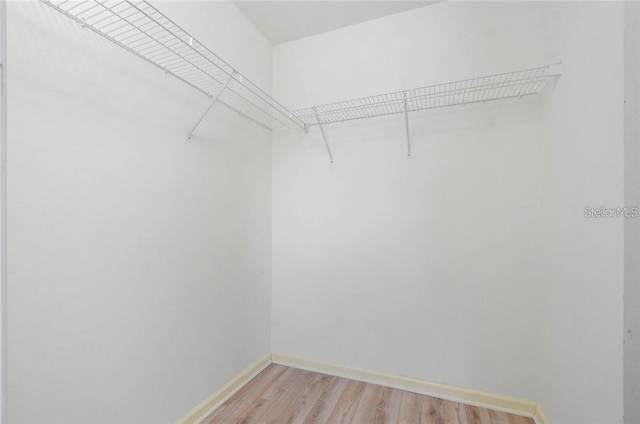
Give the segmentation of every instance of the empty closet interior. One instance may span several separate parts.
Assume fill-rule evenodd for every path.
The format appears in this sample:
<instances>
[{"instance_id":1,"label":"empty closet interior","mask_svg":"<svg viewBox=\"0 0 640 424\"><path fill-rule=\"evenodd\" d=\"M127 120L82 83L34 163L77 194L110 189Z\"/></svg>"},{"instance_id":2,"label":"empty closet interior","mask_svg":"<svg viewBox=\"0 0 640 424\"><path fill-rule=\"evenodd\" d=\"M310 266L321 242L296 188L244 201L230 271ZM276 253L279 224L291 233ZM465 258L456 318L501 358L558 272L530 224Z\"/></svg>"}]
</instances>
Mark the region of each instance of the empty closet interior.
<instances>
[{"instance_id":1,"label":"empty closet interior","mask_svg":"<svg viewBox=\"0 0 640 424\"><path fill-rule=\"evenodd\" d=\"M2 64L6 103L6 284L4 296L4 424L291 423L452 423L621 424L623 420L623 290L625 286L625 218L594 219L595 212L625 204L625 41L630 28L640 28L640 13L621 2L309 2L89 0L45 0L6 3L6 59ZM426 412L434 398L439 421Z\"/></svg>"}]
</instances>

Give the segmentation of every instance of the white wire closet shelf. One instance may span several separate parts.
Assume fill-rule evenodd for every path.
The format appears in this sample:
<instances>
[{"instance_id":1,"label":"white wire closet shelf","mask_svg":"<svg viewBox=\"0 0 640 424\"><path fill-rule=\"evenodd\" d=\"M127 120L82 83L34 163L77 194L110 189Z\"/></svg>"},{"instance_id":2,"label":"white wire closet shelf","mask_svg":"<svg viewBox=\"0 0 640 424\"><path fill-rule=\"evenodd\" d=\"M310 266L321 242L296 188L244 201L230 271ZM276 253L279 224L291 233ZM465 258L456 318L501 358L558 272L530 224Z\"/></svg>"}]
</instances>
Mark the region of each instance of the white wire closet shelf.
<instances>
[{"instance_id":1,"label":"white wire closet shelf","mask_svg":"<svg viewBox=\"0 0 640 424\"><path fill-rule=\"evenodd\" d=\"M553 76L559 75L559 66L551 65L480 77L332 103L294 111L290 111L192 36L164 14L144 0L40 0L45 4L135 55L159 68L212 98L211 103L187 133L189 139L212 107L218 102L223 104L252 121L270 130L279 129L301 128L307 131L309 127L318 125L330 158L333 163L331 150L323 127L328 124L395 114L404 114L405 120L408 156L411 157L411 141L409 133L409 113L419 111L530 96L541 92Z\"/></svg>"},{"instance_id":2,"label":"white wire closet shelf","mask_svg":"<svg viewBox=\"0 0 640 424\"><path fill-rule=\"evenodd\" d=\"M40 0L44 3L121 47L172 75L214 99L211 105L218 101L258 124L268 129L305 128L304 124L292 115L292 113L255 84L239 73L230 65L194 38L177 24L146 1L128 0ZM206 113L206 111L189 133L189 138Z\"/></svg>"},{"instance_id":3,"label":"white wire closet shelf","mask_svg":"<svg viewBox=\"0 0 640 424\"><path fill-rule=\"evenodd\" d=\"M419 111L515 98L539 94L545 87L553 74L550 71L552 65L445 83L407 90L349 100L292 111L293 116L301 121L307 126L331 124L360 119Z\"/></svg>"},{"instance_id":4,"label":"white wire closet shelf","mask_svg":"<svg viewBox=\"0 0 640 424\"><path fill-rule=\"evenodd\" d=\"M333 163L333 155L323 126L329 124L396 114L404 114L406 137L407 156L411 157L411 141L409 125L409 113L433 109L466 105L536 95L544 89L551 78L560 74L560 64L545 66L445 83L407 90L349 100L293 111L292 115L305 124L305 129L316 124L319 128L331 163Z\"/></svg>"}]
</instances>

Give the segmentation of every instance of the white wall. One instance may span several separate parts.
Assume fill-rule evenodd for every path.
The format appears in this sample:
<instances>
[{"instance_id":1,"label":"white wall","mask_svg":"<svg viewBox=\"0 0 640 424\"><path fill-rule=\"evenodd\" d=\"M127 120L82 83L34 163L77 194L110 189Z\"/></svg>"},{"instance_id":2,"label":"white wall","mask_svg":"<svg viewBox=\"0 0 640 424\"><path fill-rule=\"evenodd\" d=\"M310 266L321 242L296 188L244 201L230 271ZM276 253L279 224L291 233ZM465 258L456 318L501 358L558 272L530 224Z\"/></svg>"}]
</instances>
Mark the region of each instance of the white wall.
<instances>
[{"instance_id":1,"label":"white wall","mask_svg":"<svg viewBox=\"0 0 640 424\"><path fill-rule=\"evenodd\" d=\"M1 84L0 101L0 422L5 424L6 420L6 342L6 261L6 94L7 90L6 83L6 75L5 71L6 65L6 2L0 5L0 61L2 65L0 84Z\"/></svg>"},{"instance_id":2,"label":"white wall","mask_svg":"<svg viewBox=\"0 0 640 424\"><path fill-rule=\"evenodd\" d=\"M626 219L625 224L625 259L624 316L625 341L624 348L624 413L625 423L631 424L640 422L640 404L637 400L640 395L640 234L640 219ZM640 205L640 3L626 1L625 6L625 122L625 205Z\"/></svg>"},{"instance_id":3,"label":"white wall","mask_svg":"<svg viewBox=\"0 0 640 424\"><path fill-rule=\"evenodd\" d=\"M216 107L199 128L191 144L186 142L186 131L210 101L198 92L75 24L39 2L9 2L9 10L9 176L8 198L9 240L8 330L9 334L9 424L171 423L270 350L270 241L271 134L222 107ZM271 81L271 47L231 3L191 2L157 5L250 78L268 89Z\"/></svg>"},{"instance_id":4,"label":"white wall","mask_svg":"<svg viewBox=\"0 0 640 424\"><path fill-rule=\"evenodd\" d=\"M549 4L544 10L543 20L547 40L543 46L557 49L564 61L563 74L547 104L542 147L542 215L544 235L543 253L545 260L544 293L542 339L539 352L542 362L539 376L546 386L539 396L546 411L556 423L622 423L623 395L623 309L624 251L623 218L589 219L584 217L584 206L615 207L624 205L624 147L623 126L624 101L623 52L624 4L603 3Z\"/></svg>"},{"instance_id":5,"label":"white wall","mask_svg":"<svg viewBox=\"0 0 640 424\"><path fill-rule=\"evenodd\" d=\"M291 132L275 136L273 159L273 351L357 367L380 370L538 400L555 424L618 423L622 422L622 221L594 222L583 219L583 207L592 203L622 205L622 4L442 3L279 46L274 48L274 95L289 107L300 107L564 60L566 70L552 93L538 102L525 101L427 113L412 118L413 159L405 159L404 123L401 117L350 123L327 128L336 164L330 165L317 128L307 135Z\"/></svg>"},{"instance_id":6,"label":"white wall","mask_svg":"<svg viewBox=\"0 0 640 424\"><path fill-rule=\"evenodd\" d=\"M548 102L542 152L543 163L542 172L543 195L542 208L544 236L543 254L546 258L544 317L541 378L547 385L540 398L545 408L557 423L622 423L623 261L624 257L623 218L589 219L584 217L584 206L607 207L623 206L624 202L623 79L623 39L624 5L620 3L552 5L545 11L545 24L555 28L555 34L549 41L561 40L559 45L564 63L562 76Z\"/></svg>"}]
</instances>

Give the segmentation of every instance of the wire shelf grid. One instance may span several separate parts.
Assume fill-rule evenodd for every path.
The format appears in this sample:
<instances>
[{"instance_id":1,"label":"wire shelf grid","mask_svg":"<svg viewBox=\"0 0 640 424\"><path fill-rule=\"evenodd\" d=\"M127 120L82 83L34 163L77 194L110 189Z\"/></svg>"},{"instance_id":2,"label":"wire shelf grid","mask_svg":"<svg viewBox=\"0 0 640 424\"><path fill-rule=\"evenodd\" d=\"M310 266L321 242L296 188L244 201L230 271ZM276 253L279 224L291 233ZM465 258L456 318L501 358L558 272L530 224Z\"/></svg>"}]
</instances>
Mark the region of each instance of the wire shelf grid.
<instances>
[{"instance_id":1,"label":"wire shelf grid","mask_svg":"<svg viewBox=\"0 0 640 424\"><path fill-rule=\"evenodd\" d=\"M449 107L529 96L540 93L545 87L551 76L549 66L540 67L434 85L408 90L344 101L293 111L293 116L308 126L328 124L401 113Z\"/></svg>"},{"instance_id":2,"label":"wire shelf grid","mask_svg":"<svg viewBox=\"0 0 640 424\"><path fill-rule=\"evenodd\" d=\"M146 1L126 0L41 0L46 4L107 39L213 98L228 83L218 100L222 103L249 119L268 129L281 129L305 126L292 113L255 84L240 74L230 65L193 37L178 25Z\"/></svg>"}]
</instances>

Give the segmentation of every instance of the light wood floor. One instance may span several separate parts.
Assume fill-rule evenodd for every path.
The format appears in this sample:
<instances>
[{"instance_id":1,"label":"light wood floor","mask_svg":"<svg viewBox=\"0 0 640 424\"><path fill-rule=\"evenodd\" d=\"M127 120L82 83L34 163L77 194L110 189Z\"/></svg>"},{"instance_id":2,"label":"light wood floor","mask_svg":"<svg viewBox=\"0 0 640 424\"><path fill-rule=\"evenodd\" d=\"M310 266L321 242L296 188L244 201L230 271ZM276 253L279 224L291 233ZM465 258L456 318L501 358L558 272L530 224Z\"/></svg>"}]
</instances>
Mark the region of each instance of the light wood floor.
<instances>
[{"instance_id":1,"label":"light wood floor","mask_svg":"<svg viewBox=\"0 0 640 424\"><path fill-rule=\"evenodd\" d=\"M203 421L204 424L534 424L532 419L430 397L413 393L273 364L258 375Z\"/></svg>"}]
</instances>

